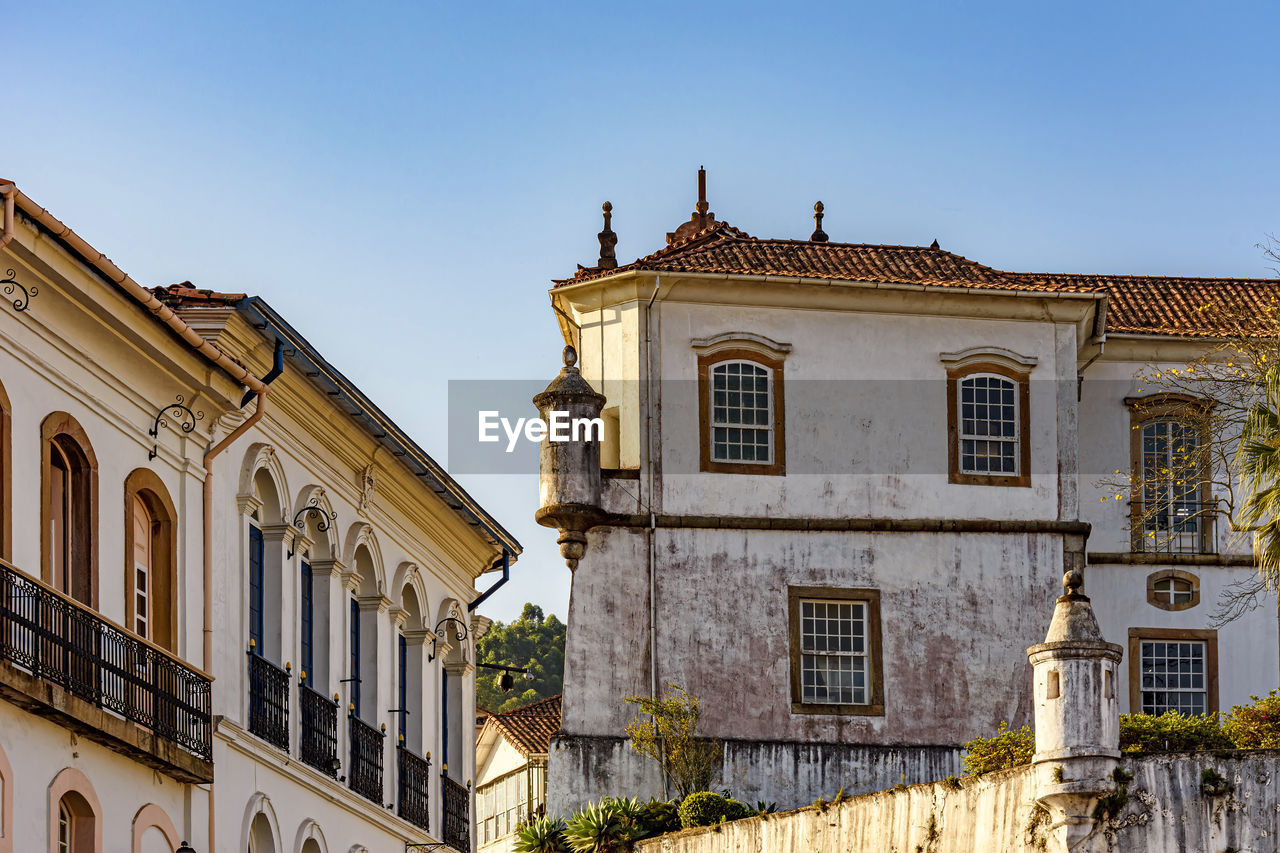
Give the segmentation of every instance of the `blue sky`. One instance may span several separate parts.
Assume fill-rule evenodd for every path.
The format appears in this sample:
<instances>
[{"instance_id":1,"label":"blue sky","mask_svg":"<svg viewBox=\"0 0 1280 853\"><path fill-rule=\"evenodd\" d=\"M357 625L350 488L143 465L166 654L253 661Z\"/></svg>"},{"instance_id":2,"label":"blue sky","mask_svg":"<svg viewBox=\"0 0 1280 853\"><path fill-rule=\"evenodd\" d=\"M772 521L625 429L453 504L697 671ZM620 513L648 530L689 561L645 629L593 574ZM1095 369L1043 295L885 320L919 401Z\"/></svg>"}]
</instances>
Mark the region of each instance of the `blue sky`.
<instances>
[{"instance_id":1,"label":"blue sky","mask_svg":"<svg viewBox=\"0 0 1280 853\"><path fill-rule=\"evenodd\" d=\"M697 166L708 167L711 210L754 236L806 237L814 200L824 200L831 240L940 245L995 267L1016 270L1250 276L1273 275L1255 244L1280 229L1276 86L1280 9L1274 4L1041 3L321 4L287 3L72 3L6 7L0 171L146 284L191 280L201 287L261 294L443 462L447 380L551 378L561 346L546 295L548 281L594 261L601 201L612 200L621 261L651 252L692 209ZM512 582L485 606L492 617L512 619L528 599L564 616L570 581L550 532L533 524L535 477L469 476L461 480L527 547Z\"/></svg>"}]
</instances>

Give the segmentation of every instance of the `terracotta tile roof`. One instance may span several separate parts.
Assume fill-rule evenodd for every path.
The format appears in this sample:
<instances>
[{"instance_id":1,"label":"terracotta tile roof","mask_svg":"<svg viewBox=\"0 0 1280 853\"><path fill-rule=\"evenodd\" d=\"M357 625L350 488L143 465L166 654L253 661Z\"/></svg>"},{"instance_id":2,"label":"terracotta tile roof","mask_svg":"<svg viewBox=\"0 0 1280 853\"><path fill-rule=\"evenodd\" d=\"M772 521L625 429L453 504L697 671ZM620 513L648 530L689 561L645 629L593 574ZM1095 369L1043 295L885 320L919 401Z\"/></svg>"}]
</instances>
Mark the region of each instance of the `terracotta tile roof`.
<instances>
[{"instance_id":1,"label":"terracotta tile roof","mask_svg":"<svg viewBox=\"0 0 1280 853\"><path fill-rule=\"evenodd\" d=\"M485 726L492 725L524 756L548 754L551 737L559 731L561 723L562 695L558 695L510 711L490 714Z\"/></svg>"},{"instance_id":2,"label":"terracotta tile roof","mask_svg":"<svg viewBox=\"0 0 1280 853\"><path fill-rule=\"evenodd\" d=\"M216 305L233 306L245 298L247 294L241 293L222 293L211 290L196 288L189 280L181 283L166 286L151 288L152 293L161 301L172 308L183 307L206 307Z\"/></svg>"},{"instance_id":3,"label":"terracotta tile roof","mask_svg":"<svg viewBox=\"0 0 1280 853\"><path fill-rule=\"evenodd\" d=\"M762 275L1010 291L1057 293L1106 293L1109 298L1107 325L1108 332L1204 337L1211 337L1224 331L1204 306L1262 306L1280 295L1280 280L1032 273L1020 273L997 270L934 246L924 247L759 239L719 221L706 230L616 269L580 268L573 278L554 282L558 287L632 271L715 273L733 275Z\"/></svg>"}]
</instances>

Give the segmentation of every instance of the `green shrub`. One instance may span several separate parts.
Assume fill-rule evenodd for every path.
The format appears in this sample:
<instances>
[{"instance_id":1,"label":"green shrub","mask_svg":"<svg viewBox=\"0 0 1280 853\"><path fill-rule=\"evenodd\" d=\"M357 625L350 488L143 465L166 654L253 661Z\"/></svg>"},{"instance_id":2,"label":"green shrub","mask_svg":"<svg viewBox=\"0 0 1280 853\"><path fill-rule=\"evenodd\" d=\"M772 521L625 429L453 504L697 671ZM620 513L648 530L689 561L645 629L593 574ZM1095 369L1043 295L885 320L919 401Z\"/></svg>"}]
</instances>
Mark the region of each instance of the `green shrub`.
<instances>
[{"instance_id":1,"label":"green shrub","mask_svg":"<svg viewBox=\"0 0 1280 853\"><path fill-rule=\"evenodd\" d=\"M641 807L640 821L650 837L680 830L682 826L676 802L651 799Z\"/></svg>"},{"instance_id":2,"label":"green shrub","mask_svg":"<svg viewBox=\"0 0 1280 853\"><path fill-rule=\"evenodd\" d=\"M755 816L759 814L759 811L746 804L731 798L725 800L725 815L724 819L727 821L733 821Z\"/></svg>"},{"instance_id":3,"label":"green shrub","mask_svg":"<svg viewBox=\"0 0 1280 853\"><path fill-rule=\"evenodd\" d=\"M1200 750L1229 749L1233 747L1232 740L1222 728L1217 714L1199 715L1186 715L1171 711L1158 716L1143 714L1120 715L1120 746L1123 753L1182 752Z\"/></svg>"},{"instance_id":4,"label":"green shrub","mask_svg":"<svg viewBox=\"0 0 1280 853\"><path fill-rule=\"evenodd\" d=\"M571 848L565 834L565 823L557 818L543 817L535 819L520 829L514 847L515 853L570 853Z\"/></svg>"},{"instance_id":5,"label":"green shrub","mask_svg":"<svg viewBox=\"0 0 1280 853\"><path fill-rule=\"evenodd\" d=\"M636 842L646 836L645 830L640 824L641 805L634 799L606 798L597 804L589 804L565 822L564 835L572 849L578 853L618 853L632 848Z\"/></svg>"},{"instance_id":6,"label":"green shrub","mask_svg":"<svg viewBox=\"0 0 1280 853\"><path fill-rule=\"evenodd\" d=\"M712 825L720 822L725 818L728 800L715 792L704 791L694 793L684 798L678 808L678 812L682 827L687 828Z\"/></svg>"},{"instance_id":7,"label":"green shrub","mask_svg":"<svg viewBox=\"0 0 1280 853\"><path fill-rule=\"evenodd\" d=\"M754 810L756 813L761 815L774 813L778 811L778 806L776 802L760 800L755 803Z\"/></svg>"},{"instance_id":8,"label":"green shrub","mask_svg":"<svg viewBox=\"0 0 1280 853\"><path fill-rule=\"evenodd\" d=\"M1272 690L1267 696L1260 699L1251 695L1252 703L1248 705L1235 705L1225 716L1223 730L1237 748L1246 749L1280 749L1280 690Z\"/></svg>"},{"instance_id":9,"label":"green shrub","mask_svg":"<svg viewBox=\"0 0 1280 853\"><path fill-rule=\"evenodd\" d=\"M996 734L990 738L976 737L962 744L965 751L963 763L967 775L976 776L1029 763L1035 751L1034 733L1028 725L1012 731L1005 721L1001 721Z\"/></svg>"}]
</instances>

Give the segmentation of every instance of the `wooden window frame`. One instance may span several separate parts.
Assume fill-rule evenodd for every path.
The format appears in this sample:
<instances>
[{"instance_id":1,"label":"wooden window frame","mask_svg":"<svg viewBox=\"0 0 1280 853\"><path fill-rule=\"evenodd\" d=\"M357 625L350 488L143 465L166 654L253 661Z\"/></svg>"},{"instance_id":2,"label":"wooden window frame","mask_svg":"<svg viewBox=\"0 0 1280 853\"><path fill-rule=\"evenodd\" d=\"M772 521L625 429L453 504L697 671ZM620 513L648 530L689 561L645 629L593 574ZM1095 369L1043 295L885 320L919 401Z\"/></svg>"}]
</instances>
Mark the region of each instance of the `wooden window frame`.
<instances>
[{"instance_id":1,"label":"wooden window frame","mask_svg":"<svg viewBox=\"0 0 1280 853\"><path fill-rule=\"evenodd\" d=\"M1128 643L1129 713L1142 713L1141 692L1141 641L1184 640L1202 641L1206 643L1206 663L1205 684L1207 713L1216 713L1219 709L1218 684L1218 631L1211 629L1128 628Z\"/></svg>"},{"instance_id":2,"label":"wooden window frame","mask_svg":"<svg viewBox=\"0 0 1280 853\"><path fill-rule=\"evenodd\" d=\"M700 449L700 471L712 473L749 474L772 476L785 476L785 424L784 365L782 359L756 349L740 348L727 348L698 354L697 364L698 376ZM770 369L770 402L772 409L772 461L768 464L718 461L712 458L711 426L712 422L711 387L711 367L730 361L745 361Z\"/></svg>"},{"instance_id":3,"label":"wooden window frame","mask_svg":"<svg viewBox=\"0 0 1280 853\"><path fill-rule=\"evenodd\" d=\"M1152 573L1147 577L1146 586L1148 603L1155 607L1167 611L1181 611L1193 608L1200 603L1200 582L1198 576L1187 571L1176 569L1164 569ZM1180 580L1191 583L1191 601L1182 603L1167 602L1159 600L1155 586L1158 582L1169 579Z\"/></svg>"},{"instance_id":4,"label":"wooden window frame","mask_svg":"<svg viewBox=\"0 0 1280 853\"><path fill-rule=\"evenodd\" d=\"M947 368L947 393L948 477L951 484L991 486L1031 487L1030 416L1030 369L1014 367L1001 361L964 361ZM994 374L1013 381L1017 385L1018 461L1019 472L1015 475L970 473L961 471L960 434L960 381L976 374Z\"/></svg>"},{"instance_id":5,"label":"wooden window frame","mask_svg":"<svg viewBox=\"0 0 1280 853\"><path fill-rule=\"evenodd\" d=\"M92 445L83 429L73 416L65 412L54 412L45 417L41 425L41 580L56 589L61 589L54 577L54 568L48 533L53 515L51 474L52 470L51 444L62 435L76 444L85 461L86 469L83 473L84 481L81 487L87 490L85 512L86 518L78 519L79 532L73 531L73 536L78 535L87 551L87 570L89 574L90 600L80 602L93 609L98 609L99 594L98 533L99 504L98 463ZM69 597L76 598L71 590L65 590Z\"/></svg>"},{"instance_id":6,"label":"wooden window frame","mask_svg":"<svg viewBox=\"0 0 1280 853\"><path fill-rule=\"evenodd\" d=\"M813 586L788 586L789 645L791 710L792 714L821 714L839 716L884 716L883 655L879 589ZM867 611L866 639L869 646L866 658L868 666L867 680L868 702L864 704L804 703L801 670L801 629L800 600L853 601L865 603Z\"/></svg>"},{"instance_id":7,"label":"wooden window frame","mask_svg":"<svg viewBox=\"0 0 1280 853\"><path fill-rule=\"evenodd\" d=\"M125 549L125 624L132 630L135 623L135 575L133 569L134 537L132 502L135 496L145 504L153 519L152 554L149 600L150 641L172 652L177 652L177 512L169 493L162 480L151 469L139 468L129 474L124 483Z\"/></svg>"},{"instance_id":8,"label":"wooden window frame","mask_svg":"<svg viewBox=\"0 0 1280 853\"><path fill-rule=\"evenodd\" d=\"M1130 479L1132 484L1130 492L1130 529L1131 551L1135 553L1154 553L1143 547L1143 530L1142 521L1144 510L1142 470L1143 455L1142 442L1142 428L1150 421L1175 418L1190 411L1197 412L1199 417L1207 418L1214 404L1210 401L1183 394L1166 393L1137 397L1126 397L1124 401L1130 414ZM1212 503L1212 471L1206 471L1207 476L1200 486L1200 502L1203 507ZM1199 426L1199 449L1203 457L1200 464L1207 467L1210 461L1208 457L1208 429L1202 422ZM1209 553L1210 540L1209 525L1201 522L1199 534L1199 554Z\"/></svg>"}]
</instances>

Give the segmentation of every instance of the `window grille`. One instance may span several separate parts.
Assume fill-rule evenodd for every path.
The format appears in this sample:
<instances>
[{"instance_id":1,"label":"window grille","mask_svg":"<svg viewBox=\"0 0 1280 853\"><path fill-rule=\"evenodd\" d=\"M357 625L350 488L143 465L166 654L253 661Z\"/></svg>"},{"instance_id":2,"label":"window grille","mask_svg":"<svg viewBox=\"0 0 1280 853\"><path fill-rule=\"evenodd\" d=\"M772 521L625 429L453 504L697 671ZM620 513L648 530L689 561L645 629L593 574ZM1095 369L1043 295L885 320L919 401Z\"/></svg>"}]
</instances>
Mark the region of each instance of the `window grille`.
<instances>
[{"instance_id":1,"label":"window grille","mask_svg":"<svg viewBox=\"0 0 1280 853\"><path fill-rule=\"evenodd\" d=\"M1207 645L1204 641L1182 640L1142 640L1141 645L1141 713L1156 715L1171 711L1187 714L1205 714L1208 707L1206 676Z\"/></svg>"},{"instance_id":2,"label":"window grille","mask_svg":"<svg viewBox=\"0 0 1280 853\"><path fill-rule=\"evenodd\" d=\"M960 391L960 469L962 473L970 474L1019 475L1019 439L1020 431L1017 382L1004 377L990 374L976 374L962 378L959 383Z\"/></svg>"},{"instance_id":3,"label":"window grille","mask_svg":"<svg viewBox=\"0 0 1280 853\"><path fill-rule=\"evenodd\" d=\"M773 460L773 423L772 378L770 369L745 361L729 361L714 365L711 369L711 457L713 461L770 464Z\"/></svg>"},{"instance_id":4,"label":"window grille","mask_svg":"<svg viewBox=\"0 0 1280 853\"><path fill-rule=\"evenodd\" d=\"M802 696L804 702L819 704L868 704L867 623L867 607L865 602L800 600L801 621L800 625Z\"/></svg>"}]
</instances>

